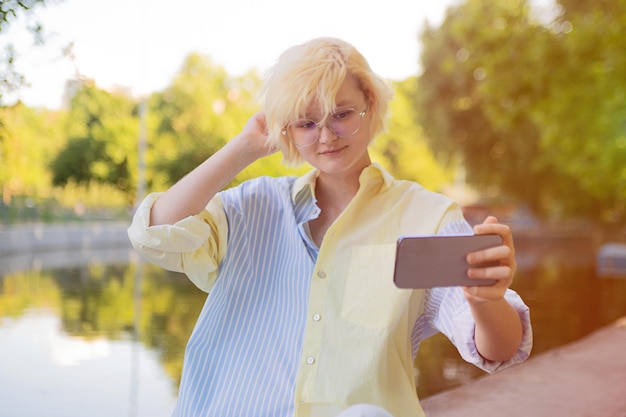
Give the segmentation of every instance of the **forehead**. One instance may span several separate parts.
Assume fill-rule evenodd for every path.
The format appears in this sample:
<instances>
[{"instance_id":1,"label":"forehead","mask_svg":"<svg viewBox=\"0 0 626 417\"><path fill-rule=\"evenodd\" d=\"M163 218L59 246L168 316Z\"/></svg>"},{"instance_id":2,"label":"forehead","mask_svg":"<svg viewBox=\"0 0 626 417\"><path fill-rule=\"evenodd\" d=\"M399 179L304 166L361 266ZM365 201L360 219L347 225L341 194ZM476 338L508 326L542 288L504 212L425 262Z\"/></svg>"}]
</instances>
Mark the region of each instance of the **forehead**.
<instances>
[{"instance_id":1,"label":"forehead","mask_svg":"<svg viewBox=\"0 0 626 417\"><path fill-rule=\"evenodd\" d=\"M336 93L334 100L330 98L326 99L322 97L316 100L308 106L306 113L304 116L308 118L320 118L338 108L352 107L356 108L362 106L365 97L357 80L352 76L347 76Z\"/></svg>"}]
</instances>

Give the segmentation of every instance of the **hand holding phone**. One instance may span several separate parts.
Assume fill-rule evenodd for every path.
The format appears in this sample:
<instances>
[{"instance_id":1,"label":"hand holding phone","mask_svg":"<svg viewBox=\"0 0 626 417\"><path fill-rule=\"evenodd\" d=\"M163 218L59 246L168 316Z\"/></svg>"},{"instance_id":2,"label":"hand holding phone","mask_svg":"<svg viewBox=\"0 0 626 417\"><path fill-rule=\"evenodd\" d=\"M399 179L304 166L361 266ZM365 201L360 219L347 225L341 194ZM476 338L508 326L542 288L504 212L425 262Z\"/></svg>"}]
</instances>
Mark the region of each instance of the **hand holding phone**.
<instances>
[{"instance_id":1,"label":"hand holding phone","mask_svg":"<svg viewBox=\"0 0 626 417\"><path fill-rule=\"evenodd\" d=\"M451 236L410 236L402 237L397 241L394 275L394 282L398 288L429 288L441 286L468 286L491 285L496 281L491 279L472 279L467 276L467 271L470 266L466 260L467 254L493 247L502 245L502 238L496 234L485 234L481 235ZM473 267L486 267L498 264L494 262L471 266Z\"/></svg>"}]
</instances>

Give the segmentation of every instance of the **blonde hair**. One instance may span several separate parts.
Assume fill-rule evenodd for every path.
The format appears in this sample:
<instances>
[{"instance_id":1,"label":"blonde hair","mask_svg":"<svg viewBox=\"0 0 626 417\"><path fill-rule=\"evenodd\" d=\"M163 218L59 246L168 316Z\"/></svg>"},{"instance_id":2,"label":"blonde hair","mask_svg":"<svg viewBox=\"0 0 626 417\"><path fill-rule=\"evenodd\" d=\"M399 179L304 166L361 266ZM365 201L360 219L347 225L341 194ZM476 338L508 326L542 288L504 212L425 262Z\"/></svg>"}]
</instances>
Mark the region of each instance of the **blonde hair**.
<instances>
[{"instance_id":1,"label":"blonde hair","mask_svg":"<svg viewBox=\"0 0 626 417\"><path fill-rule=\"evenodd\" d=\"M371 116L370 131L370 141L383 130L389 102L393 94L383 79L372 71L366 59L350 43L334 38L317 38L286 50L266 75L261 94L268 132L268 145L279 148L283 154L283 161L286 165L295 166L302 164L303 160L296 146L280 133L288 122L303 117L312 104L318 104L325 115L335 110L335 98L337 93L347 76L353 76L366 97L368 105L368 112Z\"/></svg>"}]
</instances>

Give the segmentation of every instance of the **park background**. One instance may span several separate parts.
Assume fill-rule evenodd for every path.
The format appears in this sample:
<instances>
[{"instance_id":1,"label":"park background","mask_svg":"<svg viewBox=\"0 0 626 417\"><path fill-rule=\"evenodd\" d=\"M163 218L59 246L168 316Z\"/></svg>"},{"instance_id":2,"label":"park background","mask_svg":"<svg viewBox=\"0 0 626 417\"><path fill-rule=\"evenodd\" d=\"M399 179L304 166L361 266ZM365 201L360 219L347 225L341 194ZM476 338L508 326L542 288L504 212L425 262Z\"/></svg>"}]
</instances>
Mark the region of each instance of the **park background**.
<instances>
[{"instance_id":1,"label":"park background","mask_svg":"<svg viewBox=\"0 0 626 417\"><path fill-rule=\"evenodd\" d=\"M626 242L626 0L562 0L541 7L522 0L469 0L448 3L435 24L416 16L413 31L416 56L388 42L384 49L416 61L413 75L386 77L396 93L386 129L372 146L372 157L398 178L411 179L460 201L470 221L477 222L490 212L511 225L519 245L520 270L514 287L532 307L537 353L570 342L626 314L626 279L599 277L595 267L597 248L607 242ZM36 48L49 48L73 70L56 105L29 104L28 78L20 65L30 52L7 41L0 64L0 231L56 225L124 229L136 205L147 192L163 190L226 143L258 108L257 96L265 68L229 70L210 54L191 51L181 58L170 78L158 88L136 83L103 86L81 66L79 42L58 45L38 10L56 7L56 1L1 2L0 39L17 26L24 26ZM59 415L73 415L62 407L80 410L78 398L89 398L86 384L75 383L87 374L103 376L93 382L110 406L114 386L126 401L127 415L159 415L149 405L175 394L184 347L204 298L182 277L142 263L120 242L84 255L84 247L72 247L76 258L64 267L46 268L39 255L32 254L28 269L10 268L7 256L0 274L0 330L8 358L25 357L25 364L37 356L23 343L33 333L55 331L54 342L43 338L41 356L51 348L53 361L21 367L25 379L48 372L36 390L45 405L57 380L69 383L70 404L54 403ZM417 363L420 396L427 396L479 377L481 373L458 362L446 341L436 339L422 347ZM275 154L254 164L239 175L231 186L259 175L299 175L309 168L286 169ZM362 1L340 9L346 24L366 26L374 35L380 27L374 20L360 20L358 7L374 10L382 3ZM27 400L4 389L0 393L3 404L26 404ZM0 387L20 385L6 376L9 359L0 363ZM120 20L107 20L108 30L134 23L124 20L124 7L114 9ZM238 48L240 56L262 48L251 33L245 37L250 46ZM138 402L139 386L153 390ZM89 369L103 359L104 374ZM107 49L107 33L102 33L101 54ZM0 417L19 415L5 406ZM119 385L114 369L130 382ZM325 15L333 12L332 3L322 5ZM308 19L306 12L289 16ZM167 21L159 22L165 32Z\"/></svg>"}]
</instances>

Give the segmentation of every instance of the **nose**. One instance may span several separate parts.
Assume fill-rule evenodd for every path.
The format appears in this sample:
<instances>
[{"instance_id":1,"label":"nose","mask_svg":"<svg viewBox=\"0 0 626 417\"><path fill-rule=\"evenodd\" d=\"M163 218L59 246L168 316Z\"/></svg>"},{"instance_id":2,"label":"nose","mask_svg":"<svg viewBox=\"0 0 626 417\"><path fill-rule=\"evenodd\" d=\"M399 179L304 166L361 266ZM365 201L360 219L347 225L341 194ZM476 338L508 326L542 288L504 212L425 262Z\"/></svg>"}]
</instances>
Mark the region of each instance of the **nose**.
<instances>
[{"instance_id":1,"label":"nose","mask_svg":"<svg viewBox=\"0 0 626 417\"><path fill-rule=\"evenodd\" d=\"M338 138L336 134L335 134L330 130L328 126L325 125L321 128L320 133L319 142L322 143L329 143L337 139Z\"/></svg>"}]
</instances>

